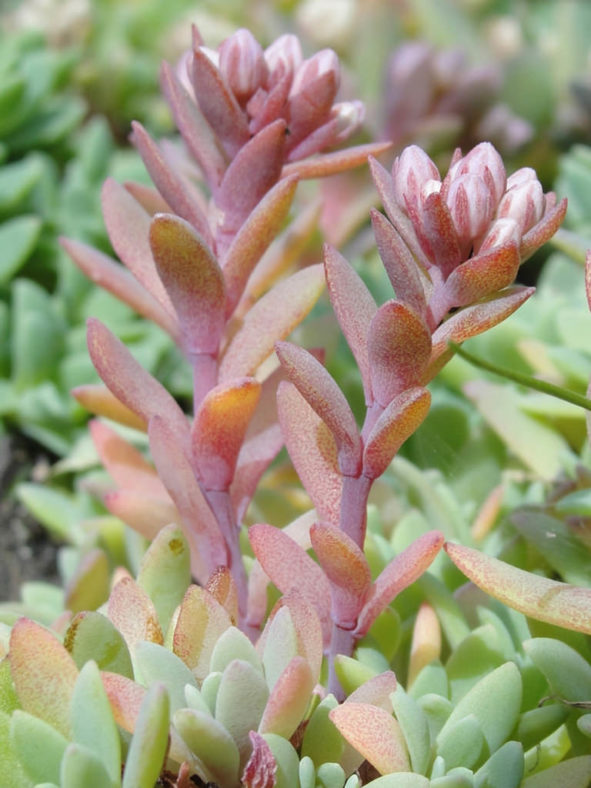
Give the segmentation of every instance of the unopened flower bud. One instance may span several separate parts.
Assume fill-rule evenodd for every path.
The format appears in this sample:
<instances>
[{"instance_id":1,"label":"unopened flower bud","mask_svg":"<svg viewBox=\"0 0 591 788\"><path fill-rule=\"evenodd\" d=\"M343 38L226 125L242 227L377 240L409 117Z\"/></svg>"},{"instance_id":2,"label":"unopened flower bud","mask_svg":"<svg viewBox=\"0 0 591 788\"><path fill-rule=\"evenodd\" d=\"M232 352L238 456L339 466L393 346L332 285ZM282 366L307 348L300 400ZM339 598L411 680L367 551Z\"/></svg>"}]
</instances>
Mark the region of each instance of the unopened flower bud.
<instances>
[{"instance_id":1,"label":"unopened flower bud","mask_svg":"<svg viewBox=\"0 0 591 788\"><path fill-rule=\"evenodd\" d=\"M310 58L302 63L296 73L291 87L290 96L294 96L301 92L311 83L324 74L333 72L335 79L335 94L340 84L340 65L338 57L334 51L330 49L325 49L320 51Z\"/></svg>"},{"instance_id":2,"label":"unopened flower bud","mask_svg":"<svg viewBox=\"0 0 591 788\"><path fill-rule=\"evenodd\" d=\"M219 67L229 86L240 103L246 102L255 91L266 81L267 73L267 65L263 54L263 50L250 31L244 29L240 29L221 44L219 48L220 63Z\"/></svg>"},{"instance_id":3,"label":"unopened flower bud","mask_svg":"<svg viewBox=\"0 0 591 788\"><path fill-rule=\"evenodd\" d=\"M524 183L538 180L537 175L534 169L530 167L524 167L517 170L507 178L507 190Z\"/></svg>"},{"instance_id":4,"label":"unopened flower bud","mask_svg":"<svg viewBox=\"0 0 591 788\"><path fill-rule=\"evenodd\" d=\"M365 107L362 101L351 101L338 103L333 106L333 114L338 120L336 135L336 140L340 141L351 135L354 131L360 127L365 118Z\"/></svg>"},{"instance_id":5,"label":"unopened flower bud","mask_svg":"<svg viewBox=\"0 0 591 788\"><path fill-rule=\"evenodd\" d=\"M497 213L498 218L506 217L513 218L517 223L523 235L542 218L545 208L545 200L541 184L537 179L531 179L527 178L520 183L519 182L507 191L500 202Z\"/></svg>"},{"instance_id":6,"label":"unopened flower bud","mask_svg":"<svg viewBox=\"0 0 591 788\"><path fill-rule=\"evenodd\" d=\"M286 74L295 74L301 65L303 60L301 47L299 39L294 34L284 34L277 39L265 50L264 55L271 77L271 82L275 82Z\"/></svg>"},{"instance_id":7,"label":"unopened flower bud","mask_svg":"<svg viewBox=\"0 0 591 788\"><path fill-rule=\"evenodd\" d=\"M490 190L483 178L471 173L467 173L455 178L450 185L446 200L457 232L460 243L464 246L468 246L487 229L494 212L494 206Z\"/></svg>"},{"instance_id":8,"label":"unopened flower bud","mask_svg":"<svg viewBox=\"0 0 591 788\"><path fill-rule=\"evenodd\" d=\"M481 178L489 188L495 206L498 204L506 188L506 171L501 156L490 142L482 142L476 146L454 165L448 176L452 181L457 177L468 174L472 174Z\"/></svg>"},{"instance_id":9,"label":"unopened flower bud","mask_svg":"<svg viewBox=\"0 0 591 788\"><path fill-rule=\"evenodd\" d=\"M427 154L419 147L414 144L404 149L400 156L395 159L392 170L394 196L401 207L406 210L407 205L416 207L419 202L419 197L425 184L429 181L435 181L440 183L440 176L437 167Z\"/></svg>"},{"instance_id":10,"label":"unopened flower bud","mask_svg":"<svg viewBox=\"0 0 591 788\"><path fill-rule=\"evenodd\" d=\"M202 53L206 55L209 60L217 67L219 68L220 60L220 56L218 51L209 47L205 46L200 46L199 49Z\"/></svg>"},{"instance_id":11,"label":"unopened flower bud","mask_svg":"<svg viewBox=\"0 0 591 788\"><path fill-rule=\"evenodd\" d=\"M483 239L478 251L480 253L492 248L498 246L511 242L515 242L519 246L521 239L521 234L519 226L515 220L511 218L506 217L504 218L496 219L490 226Z\"/></svg>"}]
</instances>

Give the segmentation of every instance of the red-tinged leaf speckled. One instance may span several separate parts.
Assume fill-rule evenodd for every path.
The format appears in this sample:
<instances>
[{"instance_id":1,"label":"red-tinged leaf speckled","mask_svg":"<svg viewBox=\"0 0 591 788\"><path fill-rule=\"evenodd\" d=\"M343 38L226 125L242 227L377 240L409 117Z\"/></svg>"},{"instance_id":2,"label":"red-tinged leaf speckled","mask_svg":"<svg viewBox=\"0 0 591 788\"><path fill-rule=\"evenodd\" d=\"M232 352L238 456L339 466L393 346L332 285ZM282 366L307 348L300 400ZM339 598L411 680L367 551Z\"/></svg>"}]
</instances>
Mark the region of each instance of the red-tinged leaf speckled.
<instances>
[{"instance_id":1,"label":"red-tinged leaf speckled","mask_svg":"<svg viewBox=\"0 0 591 788\"><path fill-rule=\"evenodd\" d=\"M292 462L302 482L316 509L321 520L337 524L339 520L342 480L338 468L336 443L331 432L298 391L294 385L285 381L279 385L277 396L279 419L286 446Z\"/></svg>"},{"instance_id":2,"label":"red-tinged leaf speckled","mask_svg":"<svg viewBox=\"0 0 591 788\"><path fill-rule=\"evenodd\" d=\"M139 416L116 398L104 384L85 384L74 388L70 392L80 405L96 416L101 416L128 427L145 432L147 428L147 421Z\"/></svg>"},{"instance_id":3,"label":"red-tinged leaf speckled","mask_svg":"<svg viewBox=\"0 0 591 788\"><path fill-rule=\"evenodd\" d=\"M389 713L392 713L392 705L390 699L390 694L396 690L397 683L395 674L391 671L386 671L367 680L346 698L345 703L351 702L369 704L373 706L377 706Z\"/></svg>"},{"instance_id":4,"label":"red-tinged leaf speckled","mask_svg":"<svg viewBox=\"0 0 591 788\"><path fill-rule=\"evenodd\" d=\"M421 210L421 225L428 240L434 256L434 262L441 271L445 280L450 273L462 260L459 242L452 217L442 196L439 192L432 192L422 201Z\"/></svg>"},{"instance_id":5,"label":"red-tinged leaf speckled","mask_svg":"<svg viewBox=\"0 0 591 788\"><path fill-rule=\"evenodd\" d=\"M280 231L289 211L298 182L298 178L292 177L283 179L272 188L255 207L237 233L222 260L222 265L226 286L226 316L231 315L243 292L247 281L254 268L269 245Z\"/></svg>"},{"instance_id":6,"label":"red-tinged leaf speckled","mask_svg":"<svg viewBox=\"0 0 591 788\"><path fill-rule=\"evenodd\" d=\"M238 620L238 594L236 585L230 571L227 567L219 567L210 575L205 588L224 608L230 617L233 627Z\"/></svg>"},{"instance_id":7,"label":"red-tinged leaf speckled","mask_svg":"<svg viewBox=\"0 0 591 788\"><path fill-rule=\"evenodd\" d=\"M227 490L232 480L239 452L250 421L253 415L260 396L261 384L253 378L244 377L227 384L220 384L210 391L201 403L195 417L192 428L192 444L193 456L200 480L206 490Z\"/></svg>"},{"instance_id":8,"label":"red-tinged leaf speckled","mask_svg":"<svg viewBox=\"0 0 591 788\"><path fill-rule=\"evenodd\" d=\"M475 302L510 285L514 280L520 264L519 252L514 241L492 248L471 258L457 267L450 275L445 284L445 298L451 307L458 307L467 305Z\"/></svg>"},{"instance_id":9,"label":"red-tinged leaf speckled","mask_svg":"<svg viewBox=\"0 0 591 788\"><path fill-rule=\"evenodd\" d=\"M316 610L297 589L293 590L281 598L281 604L288 607L298 640L298 653L305 658L311 670L313 679L315 684L319 681L323 655L323 634L321 624Z\"/></svg>"},{"instance_id":10,"label":"red-tinged leaf speckled","mask_svg":"<svg viewBox=\"0 0 591 788\"><path fill-rule=\"evenodd\" d=\"M144 687L131 679L119 674L103 671L100 676L112 709L115 722L124 730L133 734L141 705L147 691Z\"/></svg>"},{"instance_id":11,"label":"red-tinged leaf speckled","mask_svg":"<svg viewBox=\"0 0 591 788\"><path fill-rule=\"evenodd\" d=\"M506 605L534 619L552 624L564 628L591 634L591 588L579 587L549 579L523 570L480 552L475 549L452 543L445 543L445 550L456 566L477 586Z\"/></svg>"},{"instance_id":12,"label":"red-tinged leaf speckled","mask_svg":"<svg viewBox=\"0 0 591 788\"><path fill-rule=\"evenodd\" d=\"M258 732L262 734L269 733L281 736L288 740L294 732L303 718L309 703L314 687L314 681L310 667L305 659L300 656L295 656L289 663L280 675L271 691L260 722Z\"/></svg>"},{"instance_id":13,"label":"red-tinged leaf speckled","mask_svg":"<svg viewBox=\"0 0 591 788\"><path fill-rule=\"evenodd\" d=\"M444 544L444 535L438 531L430 531L417 539L390 562L380 574L374 583L371 595L360 615L356 633L360 637L366 634L375 619L398 594L421 576L428 568Z\"/></svg>"},{"instance_id":14,"label":"red-tinged leaf speckled","mask_svg":"<svg viewBox=\"0 0 591 788\"><path fill-rule=\"evenodd\" d=\"M240 783L246 788L274 788L276 783L277 763L269 746L263 736L254 731L250 731L249 736L252 746L252 753L244 768Z\"/></svg>"},{"instance_id":15,"label":"red-tinged leaf speckled","mask_svg":"<svg viewBox=\"0 0 591 788\"><path fill-rule=\"evenodd\" d=\"M365 164L370 156L378 156L391 148L391 142L371 143L364 145L355 146L327 154L322 154L300 161L287 163L282 169L282 178L291 175L295 175L301 179L314 179L344 172Z\"/></svg>"},{"instance_id":16,"label":"red-tinged leaf speckled","mask_svg":"<svg viewBox=\"0 0 591 788\"><path fill-rule=\"evenodd\" d=\"M278 342L275 347L276 352L288 378L331 431L338 447L339 465L344 474L356 476L360 471L362 452L362 444L355 418L347 401L340 388L328 372L312 354L296 345L285 342Z\"/></svg>"},{"instance_id":17,"label":"red-tinged leaf speckled","mask_svg":"<svg viewBox=\"0 0 591 788\"><path fill-rule=\"evenodd\" d=\"M378 310L371 323L367 340L369 365L372 389L375 400L384 408L399 394L419 382L429 361L431 350L431 334L425 322L411 308L400 302L392 300L385 303Z\"/></svg>"},{"instance_id":18,"label":"red-tinged leaf speckled","mask_svg":"<svg viewBox=\"0 0 591 788\"><path fill-rule=\"evenodd\" d=\"M520 249L520 256L522 262L529 258L535 251L555 234L565 217L567 209L567 199L563 198L558 204L548 210L540 221L526 233L522 238Z\"/></svg>"},{"instance_id":19,"label":"red-tinged leaf speckled","mask_svg":"<svg viewBox=\"0 0 591 788\"><path fill-rule=\"evenodd\" d=\"M210 248L197 232L185 220L170 214L158 214L152 220L149 233L151 250L161 279L178 315L184 348L189 353L217 353L220 339L224 326L225 285L222 272Z\"/></svg>"},{"instance_id":20,"label":"red-tinged leaf speckled","mask_svg":"<svg viewBox=\"0 0 591 788\"><path fill-rule=\"evenodd\" d=\"M238 377L253 375L258 367L272 352L276 341L284 339L308 314L320 296L324 287L324 273L321 263L302 269L276 285L262 297L256 303L247 313L242 324L228 346L220 363L219 374L219 382L227 382Z\"/></svg>"},{"instance_id":21,"label":"red-tinged leaf speckled","mask_svg":"<svg viewBox=\"0 0 591 788\"><path fill-rule=\"evenodd\" d=\"M429 391L423 388L415 387L403 392L394 398L384 410L374 425L365 443L363 462L363 473L370 479L375 479L382 475L401 446L420 425L426 417L429 410L431 399Z\"/></svg>"},{"instance_id":22,"label":"red-tinged leaf speckled","mask_svg":"<svg viewBox=\"0 0 591 788\"><path fill-rule=\"evenodd\" d=\"M200 587L191 584L187 590L180 607L173 636L173 650L192 671L198 680L202 681L209 673L209 663L212 651L220 635L231 626L231 620L227 611L212 594Z\"/></svg>"},{"instance_id":23,"label":"red-tinged leaf speckled","mask_svg":"<svg viewBox=\"0 0 591 788\"><path fill-rule=\"evenodd\" d=\"M158 213L171 213L171 207L164 199L156 189L139 182L131 181L124 181L124 187L131 195L143 208L151 217Z\"/></svg>"},{"instance_id":24,"label":"red-tinged leaf speckled","mask_svg":"<svg viewBox=\"0 0 591 788\"><path fill-rule=\"evenodd\" d=\"M19 618L13 626L10 636L9 654L10 672L18 699L23 710L45 721L65 736L70 738L70 705L73 689L78 676L78 669L69 653L53 634L38 624L27 618Z\"/></svg>"},{"instance_id":25,"label":"red-tinged leaf speckled","mask_svg":"<svg viewBox=\"0 0 591 788\"><path fill-rule=\"evenodd\" d=\"M347 702L329 711L329 717L344 738L382 775L398 772L411 772L411 767L405 739L398 723L391 714L381 708L364 703Z\"/></svg>"},{"instance_id":26,"label":"red-tinged leaf speckled","mask_svg":"<svg viewBox=\"0 0 591 788\"><path fill-rule=\"evenodd\" d=\"M327 285L333 309L340 326L358 365L361 374L367 405L371 405L373 401L367 343L370 325L377 311L377 306L372 296L362 280L345 258L336 250L326 244L324 251L324 259Z\"/></svg>"},{"instance_id":27,"label":"red-tinged leaf speckled","mask_svg":"<svg viewBox=\"0 0 591 788\"><path fill-rule=\"evenodd\" d=\"M319 562L332 585L332 618L341 628L352 629L357 621L357 617L367 598L371 584L371 573L365 556L353 540L340 530L332 526L316 523L310 530L311 542Z\"/></svg>"},{"instance_id":28,"label":"red-tinged leaf speckled","mask_svg":"<svg viewBox=\"0 0 591 788\"><path fill-rule=\"evenodd\" d=\"M181 518L175 505L167 494L161 497L154 496L141 491L125 489L106 492L102 499L108 511L120 519L133 530L150 540L154 539L163 527L172 522L179 522Z\"/></svg>"},{"instance_id":29,"label":"red-tinged leaf speckled","mask_svg":"<svg viewBox=\"0 0 591 788\"><path fill-rule=\"evenodd\" d=\"M131 578L124 578L113 587L108 601L107 610L107 616L123 636L131 652L137 643L145 640L159 644L163 644L163 635L159 624L156 610L150 598L144 590Z\"/></svg>"}]
</instances>

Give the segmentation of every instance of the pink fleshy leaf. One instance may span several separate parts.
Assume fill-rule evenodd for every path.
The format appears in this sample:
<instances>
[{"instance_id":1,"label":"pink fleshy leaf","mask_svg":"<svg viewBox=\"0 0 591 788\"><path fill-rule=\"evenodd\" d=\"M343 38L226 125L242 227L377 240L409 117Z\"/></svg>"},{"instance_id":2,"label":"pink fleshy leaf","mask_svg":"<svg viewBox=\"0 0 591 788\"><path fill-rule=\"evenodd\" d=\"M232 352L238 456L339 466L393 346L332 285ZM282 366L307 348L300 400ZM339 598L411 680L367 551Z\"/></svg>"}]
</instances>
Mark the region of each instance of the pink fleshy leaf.
<instances>
[{"instance_id":1,"label":"pink fleshy leaf","mask_svg":"<svg viewBox=\"0 0 591 788\"><path fill-rule=\"evenodd\" d=\"M27 618L19 618L13 626L10 636L9 655L10 671L15 690L20 704L23 710L45 721L67 737L71 736L70 721L70 707L72 694L78 675L78 670L70 654L53 634L38 624Z\"/></svg>"},{"instance_id":2,"label":"pink fleshy leaf","mask_svg":"<svg viewBox=\"0 0 591 788\"><path fill-rule=\"evenodd\" d=\"M219 567L210 575L205 588L224 608L229 616L233 626L235 626L239 616L238 593L237 588L231 573L228 567Z\"/></svg>"},{"instance_id":3,"label":"pink fleshy leaf","mask_svg":"<svg viewBox=\"0 0 591 788\"><path fill-rule=\"evenodd\" d=\"M89 423L90 432L96 449L103 465L115 482L118 487L129 488L149 494L166 494L163 486L158 477L154 468L137 449L104 423L95 419Z\"/></svg>"},{"instance_id":4,"label":"pink fleshy leaf","mask_svg":"<svg viewBox=\"0 0 591 788\"><path fill-rule=\"evenodd\" d=\"M324 286L324 275L322 265L317 264L305 268L283 280L263 296L247 313L242 325L232 339L220 363L219 376L220 382L227 382L238 377L253 375L258 367L272 352L276 341L284 339L306 316L319 298Z\"/></svg>"},{"instance_id":5,"label":"pink fleshy leaf","mask_svg":"<svg viewBox=\"0 0 591 788\"><path fill-rule=\"evenodd\" d=\"M113 247L120 258L140 284L152 295L172 320L176 321L175 311L157 272L149 243L150 216L131 195L127 190L113 179L109 177L103 185L101 197L104 220Z\"/></svg>"},{"instance_id":6,"label":"pink fleshy leaf","mask_svg":"<svg viewBox=\"0 0 591 788\"><path fill-rule=\"evenodd\" d=\"M149 236L150 244L159 275L178 315L184 348L188 354L217 354L221 334L224 327L225 286L222 272L213 254L205 242L191 226L182 219L171 214L159 214L152 219Z\"/></svg>"},{"instance_id":7,"label":"pink fleshy leaf","mask_svg":"<svg viewBox=\"0 0 591 788\"><path fill-rule=\"evenodd\" d=\"M158 213L171 213L172 211L170 206L155 188L146 185L135 181L125 181L123 185L129 193L142 207L151 217Z\"/></svg>"},{"instance_id":8,"label":"pink fleshy leaf","mask_svg":"<svg viewBox=\"0 0 591 788\"><path fill-rule=\"evenodd\" d=\"M367 343L370 325L377 311L376 303L365 285L353 268L341 254L331 247L325 246L324 257L327 287L336 317L355 358L361 374L367 406L371 405L373 399Z\"/></svg>"},{"instance_id":9,"label":"pink fleshy leaf","mask_svg":"<svg viewBox=\"0 0 591 788\"><path fill-rule=\"evenodd\" d=\"M237 460L248 426L258 402L262 385L253 378L244 377L227 384L221 384L212 389L205 397L198 408L192 428L192 443L193 457L200 481L206 490L227 490L232 480Z\"/></svg>"},{"instance_id":10,"label":"pink fleshy leaf","mask_svg":"<svg viewBox=\"0 0 591 788\"><path fill-rule=\"evenodd\" d=\"M172 522L180 522L180 516L178 511L168 496L164 497L150 495L145 493L127 489L107 492L103 497L103 501L107 509L131 528L149 540L153 540L164 526Z\"/></svg>"},{"instance_id":11,"label":"pink fleshy leaf","mask_svg":"<svg viewBox=\"0 0 591 788\"><path fill-rule=\"evenodd\" d=\"M431 347L431 334L425 322L409 307L400 302L392 300L380 306L371 323L367 339L369 363L372 389L375 400L384 408L398 395L420 381L430 359Z\"/></svg>"},{"instance_id":12,"label":"pink fleshy leaf","mask_svg":"<svg viewBox=\"0 0 591 788\"><path fill-rule=\"evenodd\" d=\"M397 683L395 674L391 671L386 671L367 680L347 697L345 703L351 702L368 704L379 707L389 713L392 713L392 705L390 699L390 694L396 690Z\"/></svg>"},{"instance_id":13,"label":"pink fleshy leaf","mask_svg":"<svg viewBox=\"0 0 591 788\"><path fill-rule=\"evenodd\" d=\"M208 243L212 243L208 223L199 203L193 198L189 189L184 182L183 178L165 158L159 146L151 137L140 123L133 121L132 128L131 141L137 149L155 186L173 212L193 226Z\"/></svg>"},{"instance_id":14,"label":"pink fleshy leaf","mask_svg":"<svg viewBox=\"0 0 591 788\"><path fill-rule=\"evenodd\" d=\"M311 670L314 684L319 681L323 655L323 634L321 624L315 608L306 601L299 591L295 589L282 597L281 604L288 607L298 640L298 653L305 658Z\"/></svg>"},{"instance_id":15,"label":"pink fleshy leaf","mask_svg":"<svg viewBox=\"0 0 591 788\"><path fill-rule=\"evenodd\" d=\"M546 212L542 219L527 232L522 238L520 249L520 256L522 262L529 258L535 251L555 234L565 217L567 208L567 199L563 198L558 204Z\"/></svg>"},{"instance_id":16,"label":"pink fleshy leaf","mask_svg":"<svg viewBox=\"0 0 591 788\"><path fill-rule=\"evenodd\" d=\"M244 768L241 779L241 784L246 788L274 788L276 783L277 763L269 746L263 736L254 731L250 731L249 736L252 746L252 752Z\"/></svg>"},{"instance_id":17,"label":"pink fleshy leaf","mask_svg":"<svg viewBox=\"0 0 591 788\"><path fill-rule=\"evenodd\" d=\"M91 281L100 286L128 305L141 315L156 323L176 341L178 337L178 324L176 318L163 308L160 304L138 281L129 271L105 254L81 242L61 237L60 243L76 264Z\"/></svg>"},{"instance_id":18,"label":"pink fleshy leaf","mask_svg":"<svg viewBox=\"0 0 591 788\"><path fill-rule=\"evenodd\" d=\"M403 392L393 399L384 410L374 425L365 443L363 462L363 473L370 479L375 479L382 475L401 446L419 426L427 416L431 400L429 391L419 387L414 387Z\"/></svg>"},{"instance_id":19,"label":"pink fleshy leaf","mask_svg":"<svg viewBox=\"0 0 591 788\"><path fill-rule=\"evenodd\" d=\"M298 182L297 178L284 178L272 188L255 207L234 238L222 262L227 294L226 303L226 316L230 315L234 310L244 290L247 280L264 252L280 230L288 214Z\"/></svg>"},{"instance_id":20,"label":"pink fleshy leaf","mask_svg":"<svg viewBox=\"0 0 591 788\"><path fill-rule=\"evenodd\" d=\"M176 124L188 149L194 157L203 171L208 182L214 188L220 183L226 168L225 156L220 150L211 128L203 116L198 106L179 81L173 70L168 63L163 63L161 73L161 86L169 104Z\"/></svg>"},{"instance_id":21,"label":"pink fleshy leaf","mask_svg":"<svg viewBox=\"0 0 591 788\"><path fill-rule=\"evenodd\" d=\"M323 571L297 543L280 529L266 524L254 524L249 529L249 538L255 555L266 573L278 589L285 595L296 589L307 602L316 608L323 627L327 626L330 616L330 584Z\"/></svg>"},{"instance_id":22,"label":"pink fleshy leaf","mask_svg":"<svg viewBox=\"0 0 591 788\"><path fill-rule=\"evenodd\" d=\"M349 630L355 627L358 615L366 600L371 586L371 572L363 552L352 539L339 529L332 526L317 523L312 526L310 532L311 542L319 562L331 584L332 608L332 617L336 624L342 628Z\"/></svg>"},{"instance_id":23,"label":"pink fleshy leaf","mask_svg":"<svg viewBox=\"0 0 591 788\"><path fill-rule=\"evenodd\" d=\"M494 247L471 258L457 267L450 275L445 284L445 298L451 307L459 307L474 303L484 297L503 289L511 284L514 280L520 264L520 260L517 245L513 242Z\"/></svg>"},{"instance_id":24,"label":"pink fleshy leaf","mask_svg":"<svg viewBox=\"0 0 591 788\"><path fill-rule=\"evenodd\" d=\"M391 148L391 143L372 143L347 148L331 153L318 155L302 161L290 162L283 167L282 177L294 175L301 179L312 179L324 177L347 171L354 168L366 164L369 156L378 156Z\"/></svg>"},{"instance_id":25,"label":"pink fleshy leaf","mask_svg":"<svg viewBox=\"0 0 591 788\"><path fill-rule=\"evenodd\" d=\"M314 129L293 148L291 148L287 157L288 162L298 161L314 155L323 149L335 145L339 127L342 121L338 116L332 116L323 124Z\"/></svg>"},{"instance_id":26,"label":"pink fleshy leaf","mask_svg":"<svg viewBox=\"0 0 591 788\"><path fill-rule=\"evenodd\" d=\"M131 679L119 674L106 671L101 671L101 677L102 683L110 703L115 722L124 730L130 733L134 732L137 719L141 705L147 691L144 687Z\"/></svg>"},{"instance_id":27,"label":"pink fleshy leaf","mask_svg":"<svg viewBox=\"0 0 591 788\"><path fill-rule=\"evenodd\" d=\"M290 133L287 146L289 152L312 132L327 121L339 86L339 75L334 69L329 69L305 81L297 92L291 94L288 100L287 113L290 119L289 129Z\"/></svg>"},{"instance_id":28,"label":"pink fleshy leaf","mask_svg":"<svg viewBox=\"0 0 591 788\"><path fill-rule=\"evenodd\" d=\"M422 220L419 225L424 229L426 243L432 252L432 259L441 271L445 280L462 259L462 256L458 237L452 217L444 199L440 192L432 192L422 201L421 212Z\"/></svg>"},{"instance_id":29,"label":"pink fleshy leaf","mask_svg":"<svg viewBox=\"0 0 591 788\"><path fill-rule=\"evenodd\" d=\"M472 582L484 591L510 607L534 619L568 629L591 634L591 589L572 585L550 579L525 571L471 548L447 542L445 549L451 560Z\"/></svg>"},{"instance_id":30,"label":"pink fleshy leaf","mask_svg":"<svg viewBox=\"0 0 591 788\"><path fill-rule=\"evenodd\" d=\"M137 643L143 641L148 641L160 644L164 642L156 610L148 594L131 578L124 578L113 586L108 602L107 611L107 616L123 636L132 653Z\"/></svg>"},{"instance_id":31,"label":"pink fleshy leaf","mask_svg":"<svg viewBox=\"0 0 591 788\"><path fill-rule=\"evenodd\" d=\"M151 420L149 426L150 447L160 477L180 513L184 532L191 548L193 560L193 570L200 582L206 582L210 574L219 566L224 566L228 564L227 550L215 518L200 489L186 454L175 433L164 419L155 415Z\"/></svg>"},{"instance_id":32,"label":"pink fleshy leaf","mask_svg":"<svg viewBox=\"0 0 591 788\"><path fill-rule=\"evenodd\" d=\"M303 718L309 703L314 686L314 681L310 667L305 659L300 656L295 656L282 672L271 690L266 706L259 724L258 732L262 734L271 733L289 740Z\"/></svg>"},{"instance_id":33,"label":"pink fleshy leaf","mask_svg":"<svg viewBox=\"0 0 591 788\"><path fill-rule=\"evenodd\" d=\"M147 428L146 420L139 416L116 398L104 384L84 384L71 390L72 395L80 405L96 416L101 416L134 429L145 432Z\"/></svg>"},{"instance_id":34,"label":"pink fleshy leaf","mask_svg":"<svg viewBox=\"0 0 591 788\"><path fill-rule=\"evenodd\" d=\"M87 325L87 340L90 357L99 375L115 397L140 417L143 421L148 422L153 415L158 414L166 418L180 440L186 440L188 433L188 422L180 407L166 389L135 360L124 344L97 319L89 318Z\"/></svg>"},{"instance_id":35,"label":"pink fleshy leaf","mask_svg":"<svg viewBox=\"0 0 591 788\"><path fill-rule=\"evenodd\" d=\"M374 583L371 595L360 615L356 633L357 637L361 637L366 634L377 617L398 594L421 576L428 568L444 544L444 535L438 531L430 531L417 539L390 562L380 574Z\"/></svg>"},{"instance_id":36,"label":"pink fleshy leaf","mask_svg":"<svg viewBox=\"0 0 591 788\"><path fill-rule=\"evenodd\" d=\"M383 775L398 772L411 772L411 767L405 739L398 723L391 714L381 708L364 703L347 702L329 711L329 717L344 738L367 760Z\"/></svg>"},{"instance_id":37,"label":"pink fleshy leaf","mask_svg":"<svg viewBox=\"0 0 591 788\"><path fill-rule=\"evenodd\" d=\"M191 75L194 91L200 110L230 156L235 156L238 150L247 143L250 137L246 115L242 110L219 70L201 48L194 48Z\"/></svg>"},{"instance_id":38,"label":"pink fleshy leaf","mask_svg":"<svg viewBox=\"0 0 591 788\"><path fill-rule=\"evenodd\" d=\"M361 468L362 446L361 439L355 418L345 397L335 381L323 366L307 350L286 342L277 342L275 348L279 359L288 377L308 403L331 431L337 444L339 465L345 475L357 476Z\"/></svg>"},{"instance_id":39,"label":"pink fleshy leaf","mask_svg":"<svg viewBox=\"0 0 591 788\"><path fill-rule=\"evenodd\" d=\"M422 382L427 384L445 364L454 353L448 349L448 341L460 343L489 329L501 322L514 312L535 292L535 288L516 285L506 289L502 294L456 312L435 331L432 338L432 346L431 359Z\"/></svg>"},{"instance_id":40,"label":"pink fleshy leaf","mask_svg":"<svg viewBox=\"0 0 591 788\"><path fill-rule=\"evenodd\" d=\"M187 590L180 607L173 636L173 652L191 669L198 680L202 681L209 673L209 665L211 654L216 643L222 633L231 626L231 619L224 607L206 590L192 584Z\"/></svg>"},{"instance_id":41,"label":"pink fleshy leaf","mask_svg":"<svg viewBox=\"0 0 591 788\"><path fill-rule=\"evenodd\" d=\"M339 519L342 479L338 469L336 444L331 432L293 385L284 381L279 386L277 396L279 419L286 446L292 462L302 482L316 509L321 520L337 524Z\"/></svg>"},{"instance_id":42,"label":"pink fleshy leaf","mask_svg":"<svg viewBox=\"0 0 591 788\"><path fill-rule=\"evenodd\" d=\"M379 212L372 208L371 216L375 238L379 253L395 293L396 299L409 307L422 318L426 317L427 304L420 269L415 259L397 231L389 221Z\"/></svg>"},{"instance_id":43,"label":"pink fleshy leaf","mask_svg":"<svg viewBox=\"0 0 591 788\"><path fill-rule=\"evenodd\" d=\"M441 628L435 611L428 602L423 602L418 610L415 621L409 658L408 685L410 686L423 668L431 662L440 658L441 654Z\"/></svg>"},{"instance_id":44,"label":"pink fleshy leaf","mask_svg":"<svg viewBox=\"0 0 591 788\"><path fill-rule=\"evenodd\" d=\"M285 138L285 120L278 120L263 129L242 147L227 169L216 195L216 204L220 211L218 240L226 241L221 245L227 247L251 212L280 178Z\"/></svg>"}]
</instances>

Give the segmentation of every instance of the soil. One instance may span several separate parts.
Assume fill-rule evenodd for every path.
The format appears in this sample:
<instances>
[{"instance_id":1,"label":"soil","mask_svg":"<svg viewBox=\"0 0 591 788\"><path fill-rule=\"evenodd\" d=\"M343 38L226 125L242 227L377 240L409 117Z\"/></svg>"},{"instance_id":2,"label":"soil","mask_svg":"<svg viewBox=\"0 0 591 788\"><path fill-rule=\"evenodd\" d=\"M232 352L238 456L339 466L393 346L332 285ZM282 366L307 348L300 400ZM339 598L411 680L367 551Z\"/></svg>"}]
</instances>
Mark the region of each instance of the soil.
<instances>
[{"instance_id":1,"label":"soil","mask_svg":"<svg viewBox=\"0 0 591 788\"><path fill-rule=\"evenodd\" d=\"M48 536L46 531L26 510L13 493L18 482L34 479L48 463L48 459L38 445L18 434L0 437L0 601L19 600L19 588L23 582L37 580L60 583L57 568L57 552L59 548Z\"/></svg>"}]
</instances>

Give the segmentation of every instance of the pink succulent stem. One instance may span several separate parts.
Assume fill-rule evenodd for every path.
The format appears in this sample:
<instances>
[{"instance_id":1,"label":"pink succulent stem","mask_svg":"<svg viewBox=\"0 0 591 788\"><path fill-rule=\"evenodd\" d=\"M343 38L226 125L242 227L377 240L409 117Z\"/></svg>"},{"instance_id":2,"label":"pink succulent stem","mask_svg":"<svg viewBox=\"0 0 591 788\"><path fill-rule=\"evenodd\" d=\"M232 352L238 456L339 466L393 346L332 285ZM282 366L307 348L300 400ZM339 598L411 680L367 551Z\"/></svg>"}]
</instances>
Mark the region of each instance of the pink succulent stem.
<instances>
[{"instance_id":1,"label":"pink succulent stem","mask_svg":"<svg viewBox=\"0 0 591 788\"><path fill-rule=\"evenodd\" d=\"M349 656L353 653L355 642L354 632L345 630L333 623L328 663L329 665L329 672L328 689L336 698L341 703L345 698L345 693L340 683L336 674L335 663L335 659L338 654Z\"/></svg>"},{"instance_id":2,"label":"pink succulent stem","mask_svg":"<svg viewBox=\"0 0 591 788\"><path fill-rule=\"evenodd\" d=\"M218 379L218 362L216 356L206 353L190 353L189 358L193 372L193 390L194 412L196 413L205 396L217 385Z\"/></svg>"},{"instance_id":3,"label":"pink succulent stem","mask_svg":"<svg viewBox=\"0 0 591 788\"><path fill-rule=\"evenodd\" d=\"M371 487L372 481L362 474L358 477L344 476L342 488L339 525L343 532L348 536L363 550L367 520L366 510L368 498Z\"/></svg>"}]
</instances>

